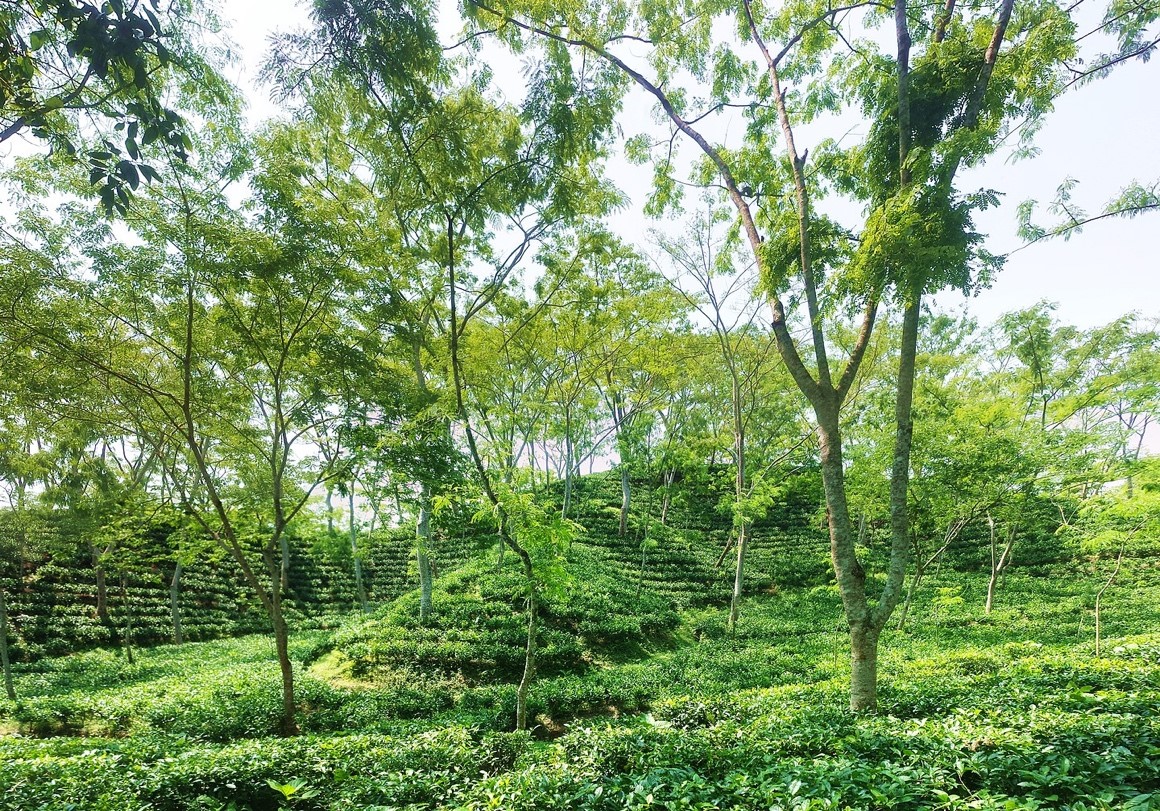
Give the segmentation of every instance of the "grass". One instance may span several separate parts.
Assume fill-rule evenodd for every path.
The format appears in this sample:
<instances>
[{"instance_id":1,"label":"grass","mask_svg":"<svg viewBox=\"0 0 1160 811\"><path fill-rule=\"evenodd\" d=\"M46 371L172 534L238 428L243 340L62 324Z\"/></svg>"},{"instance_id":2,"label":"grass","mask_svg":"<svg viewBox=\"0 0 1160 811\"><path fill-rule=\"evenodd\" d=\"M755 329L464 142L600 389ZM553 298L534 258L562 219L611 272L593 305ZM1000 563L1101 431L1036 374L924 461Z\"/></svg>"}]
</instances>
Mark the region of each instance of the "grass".
<instances>
[{"instance_id":1,"label":"grass","mask_svg":"<svg viewBox=\"0 0 1160 811\"><path fill-rule=\"evenodd\" d=\"M510 732L515 691L510 674L461 673L446 656L429 669L417 657L355 675L342 641L370 639L346 629L337 632L338 652L327 654L329 635L301 633L292 640L298 675L303 737L275 738L280 689L271 641L259 636L139 650L133 666L115 651L90 651L18 667L16 685L21 701L1 703L0 744L0 809L274 809L638 809L1160 809L1160 569L1147 556L1132 559L1104 599L1104 656L1094 653L1093 599L1105 576L1106 562L1017 570L1005 575L991 616L982 614L985 575L947 570L926 580L916 600L906 631L888 630L881 642L879 714L855 717L845 709L848 648L836 590L825 585L751 597L735 632L727 632L723 608L688 609L656 645L626 638L602 649L576 632L581 658L537 681L530 700L539 725L534 736ZM464 611L480 582L464 575L443 585L442 596ZM587 627L583 613L561 611L560 629Z\"/></svg>"}]
</instances>

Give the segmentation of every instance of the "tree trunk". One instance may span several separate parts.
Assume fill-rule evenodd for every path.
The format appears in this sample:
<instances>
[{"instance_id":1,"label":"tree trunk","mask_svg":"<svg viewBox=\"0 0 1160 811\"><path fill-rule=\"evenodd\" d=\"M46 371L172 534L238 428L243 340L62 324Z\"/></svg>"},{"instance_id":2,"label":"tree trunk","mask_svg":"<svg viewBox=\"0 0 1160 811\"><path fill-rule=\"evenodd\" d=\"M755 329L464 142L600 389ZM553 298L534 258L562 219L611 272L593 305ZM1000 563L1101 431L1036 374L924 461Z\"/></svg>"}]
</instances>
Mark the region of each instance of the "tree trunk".
<instances>
[{"instance_id":1,"label":"tree trunk","mask_svg":"<svg viewBox=\"0 0 1160 811\"><path fill-rule=\"evenodd\" d=\"M348 497L349 527L349 535L356 589L356 593L360 609L365 614L368 610L368 600L364 580L360 553L358 545L357 528L354 506L354 489L352 484Z\"/></svg>"},{"instance_id":2,"label":"tree trunk","mask_svg":"<svg viewBox=\"0 0 1160 811\"><path fill-rule=\"evenodd\" d=\"M96 605L97 617L102 623L109 624L110 620L108 608L107 583L105 569L98 563L98 556L94 550L93 554L96 589Z\"/></svg>"},{"instance_id":3,"label":"tree trunk","mask_svg":"<svg viewBox=\"0 0 1160 811\"><path fill-rule=\"evenodd\" d=\"M880 630L865 624L855 624L850 625L851 643L851 673L850 706L853 712L871 712L877 708L877 649Z\"/></svg>"},{"instance_id":4,"label":"tree trunk","mask_svg":"<svg viewBox=\"0 0 1160 811\"><path fill-rule=\"evenodd\" d=\"M856 554L854 529L851 523L845 488L838 410L835 406L822 402L815 405L818 427L821 470L827 506L827 520L831 544L831 558L845 613L850 628L852 665L850 692L850 709L856 712L871 711L876 708L876 647L879 629L874 629L865 594L865 572Z\"/></svg>"},{"instance_id":5,"label":"tree trunk","mask_svg":"<svg viewBox=\"0 0 1160 811\"><path fill-rule=\"evenodd\" d=\"M647 538L641 542L641 556L636 593L636 598L639 599L643 588L643 582L646 570L647 552Z\"/></svg>"},{"instance_id":6,"label":"tree trunk","mask_svg":"<svg viewBox=\"0 0 1160 811\"><path fill-rule=\"evenodd\" d=\"M280 573L280 580L282 591L288 591L290 572L290 553L289 542L284 532L279 532L279 543L281 556Z\"/></svg>"},{"instance_id":7,"label":"tree trunk","mask_svg":"<svg viewBox=\"0 0 1160 811\"><path fill-rule=\"evenodd\" d=\"M660 522L662 526L666 526L667 516L670 504L671 496L670 490L675 476L675 471L670 470L663 473L663 494L660 518Z\"/></svg>"},{"instance_id":8,"label":"tree trunk","mask_svg":"<svg viewBox=\"0 0 1160 811\"><path fill-rule=\"evenodd\" d=\"M570 408L565 408L565 445L564 490L561 516L567 518L571 505L573 485L573 465L574 445L572 435L572 420Z\"/></svg>"},{"instance_id":9,"label":"tree trunk","mask_svg":"<svg viewBox=\"0 0 1160 811\"><path fill-rule=\"evenodd\" d=\"M420 584L420 623L425 624L430 620L432 604L433 581L429 555L431 532L430 528L431 508L431 500L430 487L424 482L422 486L416 534L416 551Z\"/></svg>"},{"instance_id":10,"label":"tree trunk","mask_svg":"<svg viewBox=\"0 0 1160 811\"><path fill-rule=\"evenodd\" d=\"M538 596L530 558L523 554L525 574L528 584L527 628L524 669L517 689L516 728L521 731L527 729L527 700L530 687L535 677L538 642Z\"/></svg>"},{"instance_id":11,"label":"tree trunk","mask_svg":"<svg viewBox=\"0 0 1160 811\"><path fill-rule=\"evenodd\" d=\"M329 484L326 488L324 502L326 515L327 529L327 533L329 537L334 537L336 533L334 523L333 494L333 488Z\"/></svg>"},{"instance_id":12,"label":"tree trunk","mask_svg":"<svg viewBox=\"0 0 1160 811\"><path fill-rule=\"evenodd\" d=\"M747 528L743 523L738 530L737 553L735 573L728 624L729 630L734 633L739 617L740 605L742 593L744 565L748 542L748 535Z\"/></svg>"},{"instance_id":13,"label":"tree trunk","mask_svg":"<svg viewBox=\"0 0 1160 811\"><path fill-rule=\"evenodd\" d=\"M627 529L628 517L631 504L631 485L628 467L622 458L620 468L620 472L622 496L622 503L620 512L619 531L620 538L627 536Z\"/></svg>"},{"instance_id":14,"label":"tree trunk","mask_svg":"<svg viewBox=\"0 0 1160 811\"><path fill-rule=\"evenodd\" d=\"M732 377L731 395L733 418L735 477L735 509L743 510L742 503L746 495L745 473L746 465L746 452L742 392L740 379L730 351L726 354ZM748 532L747 519L743 511L735 514L734 520L737 525L737 551L735 573L728 625L730 632L734 632L739 615L743 583L744 566L748 540Z\"/></svg>"},{"instance_id":15,"label":"tree trunk","mask_svg":"<svg viewBox=\"0 0 1160 811\"><path fill-rule=\"evenodd\" d=\"M987 519L990 531L991 570L988 585L985 606L985 614L990 615L993 605L993 600L999 578L1010 562L1010 555L1015 538L1015 527L1010 528L1007 541L1001 553L997 552L995 523L992 517L988 514Z\"/></svg>"},{"instance_id":16,"label":"tree trunk","mask_svg":"<svg viewBox=\"0 0 1160 811\"><path fill-rule=\"evenodd\" d=\"M183 571L182 561L176 560L174 570L169 587L169 596L173 642L177 645L183 644L183 630L180 609L180 584Z\"/></svg>"},{"instance_id":17,"label":"tree trunk","mask_svg":"<svg viewBox=\"0 0 1160 811\"><path fill-rule=\"evenodd\" d=\"M296 711L293 668L288 649L288 628L283 611L283 592L286 585L289 566L289 555L288 544L283 534L279 533L278 541L282 551L280 565L271 565L271 588L270 613L275 639L277 657L281 675L283 711L279 730L281 734L288 736L297 734Z\"/></svg>"},{"instance_id":18,"label":"tree trunk","mask_svg":"<svg viewBox=\"0 0 1160 811\"><path fill-rule=\"evenodd\" d=\"M11 669L8 644L8 615L6 601L6 589L0 585L0 669L2 669L5 691L9 701L16 701L16 696Z\"/></svg>"}]
</instances>

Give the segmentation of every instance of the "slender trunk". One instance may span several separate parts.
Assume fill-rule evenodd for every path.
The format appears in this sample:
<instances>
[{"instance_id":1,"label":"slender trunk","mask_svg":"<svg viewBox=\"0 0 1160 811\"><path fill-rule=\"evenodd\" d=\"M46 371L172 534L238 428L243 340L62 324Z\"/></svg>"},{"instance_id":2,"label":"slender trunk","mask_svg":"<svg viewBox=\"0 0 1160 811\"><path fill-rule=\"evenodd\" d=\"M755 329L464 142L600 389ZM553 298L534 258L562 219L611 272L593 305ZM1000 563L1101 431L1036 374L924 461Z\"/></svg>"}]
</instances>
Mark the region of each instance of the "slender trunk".
<instances>
[{"instance_id":1,"label":"slender trunk","mask_svg":"<svg viewBox=\"0 0 1160 811\"><path fill-rule=\"evenodd\" d=\"M992 517L988 514L987 518L990 531L991 572L988 584L985 606L985 614L989 615L992 609L994 596L999 578L1010 563L1010 557L1016 534L1015 528L1011 527L1008 533L1008 538L1001 553L997 551L995 523Z\"/></svg>"},{"instance_id":2,"label":"slender trunk","mask_svg":"<svg viewBox=\"0 0 1160 811\"><path fill-rule=\"evenodd\" d=\"M280 578L281 586L283 591L288 591L290 575L290 553L289 542L284 532L279 532L280 560Z\"/></svg>"},{"instance_id":3,"label":"slender trunk","mask_svg":"<svg viewBox=\"0 0 1160 811\"><path fill-rule=\"evenodd\" d=\"M354 506L354 490L353 482L348 495L349 529L349 535L356 589L356 593L360 609L364 614L369 609L366 589L364 581L361 557L358 542L357 524Z\"/></svg>"},{"instance_id":4,"label":"slender trunk","mask_svg":"<svg viewBox=\"0 0 1160 811\"><path fill-rule=\"evenodd\" d=\"M660 517L661 526L666 526L668 512L670 504L670 491L672 483L675 477L675 471L670 470L663 473L663 481L664 485L663 494Z\"/></svg>"},{"instance_id":5,"label":"slender trunk","mask_svg":"<svg viewBox=\"0 0 1160 811\"><path fill-rule=\"evenodd\" d=\"M506 509L492 485L492 480L480 454L464 399L464 384L459 355L459 325L456 304L456 289L454 239L454 221L448 213L447 226L449 308L449 326L450 362L458 415L463 425L469 453L477 472L480 484L488 500L498 512L498 526L501 542L519 556L523 567L528 591L527 618L527 633L524 671L517 689L516 727L522 731L527 725L527 697L536 669L538 606L537 588L533 562L528 550L508 532Z\"/></svg>"},{"instance_id":6,"label":"slender trunk","mask_svg":"<svg viewBox=\"0 0 1160 811\"><path fill-rule=\"evenodd\" d=\"M135 661L133 650L133 633L132 608L128 599L127 590L127 577L123 572L120 576L120 590L122 606L125 613L125 624L123 629L122 638L123 646L128 664L133 665Z\"/></svg>"},{"instance_id":7,"label":"slender trunk","mask_svg":"<svg viewBox=\"0 0 1160 811\"><path fill-rule=\"evenodd\" d=\"M16 697L11 669L8 644L8 615L6 601L6 589L0 585L0 668L3 674L4 686L7 697L10 701L16 701Z\"/></svg>"},{"instance_id":8,"label":"slender trunk","mask_svg":"<svg viewBox=\"0 0 1160 811\"><path fill-rule=\"evenodd\" d=\"M329 484L326 488L324 502L326 514L327 528L327 533L329 537L334 537L336 533L334 522L333 493L333 488Z\"/></svg>"},{"instance_id":9,"label":"slender trunk","mask_svg":"<svg viewBox=\"0 0 1160 811\"><path fill-rule=\"evenodd\" d=\"M1116 559L1114 568L1111 574L1096 596L1095 605L1095 653L1096 657L1101 657L1101 615L1102 599L1105 593L1110 587L1120 571L1125 545L1125 543L1121 543Z\"/></svg>"},{"instance_id":10,"label":"slender trunk","mask_svg":"<svg viewBox=\"0 0 1160 811\"><path fill-rule=\"evenodd\" d=\"M561 513L562 517L567 518L571 505L573 482L573 463L574 445L572 435L572 427L571 408L565 407L565 458L563 503Z\"/></svg>"},{"instance_id":11,"label":"slender trunk","mask_svg":"<svg viewBox=\"0 0 1160 811\"><path fill-rule=\"evenodd\" d=\"M526 730L528 722L527 713L527 700L530 687L535 677L538 640L538 596L530 557L525 553L522 557L528 586L527 628L524 669L517 690L516 725L517 730Z\"/></svg>"},{"instance_id":12,"label":"slender trunk","mask_svg":"<svg viewBox=\"0 0 1160 811\"><path fill-rule=\"evenodd\" d=\"M748 524L741 504L746 494L745 477L746 457L742 394L739 376L732 360L732 351L726 354L732 376L732 398L733 424L735 443L734 453L735 459L735 508L742 511L736 514L734 519L737 524L737 551L735 573L728 625L730 632L734 631L739 615L743 584L744 565L748 540Z\"/></svg>"},{"instance_id":13,"label":"slender trunk","mask_svg":"<svg viewBox=\"0 0 1160 811\"><path fill-rule=\"evenodd\" d=\"M628 517L631 504L631 487L629 471L623 459L621 459L620 473L622 496L622 501L620 513L619 530L620 537L625 537L627 533L627 529Z\"/></svg>"},{"instance_id":14,"label":"slender trunk","mask_svg":"<svg viewBox=\"0 0 1160 811\"><path fill-rule=\"evenodd\" d=\"M866 576L855 549L855 531L851 522L845 488L840 432L837 408L822 402L815 405L818 427L821 467L827 507L827 519L831 543L831 559L850 631L851 655L850 709L855 712L873 711L877 707L876 686L877 641L882 626L874 624L865 593Z\"/></svg>"},{"instance_id":15,"label":"slender trunk","mask_svg":"<svg viewBox=\"0 0 1160 811\"><path fill-rule=\"evenodd\" d=\"M275 639L277 657L281 675L282 687L282 717L280 721L280 733L287 736L295 735L299 732L296 720L296 709L293 668L289 653L288 629L283 610L283 592L286 586L289 566L288 546L283 534L279 532L278 544L281 548L281 559L279 565L269 565L271 585L270 613Z\"/></svg>"},{"instance_id":16,"label":"slender trunk","mask_svg":"<svg viewBox=\"0 0 1160 811\"><path fill-rule=\"evenodd\" d=\"M906 622L911 605L916 592L922 580L925 570L924 566L917 566L907 590L905 599L900 609L897 630L904 631Z\"/></svg>"},{"instance_id":17,"label":"slender trunk","mask_svg":"<svg viewBox=\"0 0 1160 811\"><path fill-rule=\"evenodd\" d=\"M96 609L98 618L101 622L106 624L110 623L110 618L108 610L107 580L105 571L99 562L99 558L95 550L93 552L96 592Z\"/></svg>"},{"instance_id":18,"label":"slender trunk","mask_svg":"<svg viewBox=\"0 0 1160 811\"><path fill-rule=\"evenodd\" d=\"M911 539L908 497L913 427L913 391L916 372L917 346L921 308L921 294L916 290L904 308L897 385L895 440L889 493L891 537L890 557L885 584L872 613L873 623L880 632L901 598L910 551Z\"/></svg>"},{"instance_id":19,"label":"slender trunk","mask_svg":"<svg viewBox=\"0 0 1160 811\"><path fill-rule=\"evenodd\" d=\"M641 544L641 556L636 593L636 598L639 599L643 588L643 582L646 570L647 550L647 535L646 538Z\"/></svg>"},{"instance_id":20,"label":"slender trunk","mask_svg":"<svg viewBox=\"0 0 1160 811\"><path fill-rule=\"evenodd\" d=\"M183 630L180 609L180 588L183 565L181 561L177 559L169 587L169 596L173 644L180 645L184 643Z\"/></svg>"},{"instance_id":21,"label":"slender trunk","mask_svg":"<svg viewBox=\"0 0 1160 811\"><path fill-rule=\"evenodd\" d=\"M416 534L416 552L420 583L420 623L425 625L431 618L433 582L429 554L431 535L430 523L431 513L431 494L429 485L422 483Z\"/></svg>"},{"instance_id":22,"label":"slender trunk","mask_svg":"<svg viewBox=\"0 0 1160 811\"><path fill-rule=\"evenodd\" d=\"M747 528L743 523L738 530L737 554L735 574L728 625L730 631L734 632L739 618L740 604L742 595L744 563L747 549L748 539Z\"/></svg>"},{"instance_id":23,"label":"slender trunk","mask_svg":"<svg viewBox=\"0 0 1160 811\"><path fill-rule=\"evenodd\" d=\"M731 530L727 539L726 544L714 565L714 568L720 568L728 554L732 549L736 539L736 533Z\"/></svg>"}]
</instances>

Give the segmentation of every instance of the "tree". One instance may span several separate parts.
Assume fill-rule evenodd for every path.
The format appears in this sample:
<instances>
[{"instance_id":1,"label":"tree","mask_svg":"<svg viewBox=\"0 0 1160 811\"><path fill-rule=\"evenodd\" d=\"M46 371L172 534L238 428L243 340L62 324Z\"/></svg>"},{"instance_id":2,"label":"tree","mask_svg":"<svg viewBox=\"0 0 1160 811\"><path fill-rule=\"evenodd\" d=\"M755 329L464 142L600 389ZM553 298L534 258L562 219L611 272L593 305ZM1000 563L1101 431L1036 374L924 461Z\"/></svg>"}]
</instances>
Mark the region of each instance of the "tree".
<instances>
[{"instance_id":1,"label":"tree","mask_svg":"<svg viewBox=\"0 0 1160 811\"><path fill-rule=\"evenodd\" d=\"M672 130L655 141L643 135L631 142L631 154L655 161L657 181L651 209L659 212L679 202L672 143L683 134L704 156L692 174L695 185L719 184L737 214L736 229L751 251L770 305L778 352L816 418L834 568L851 634L851 708L860 711L876 707L877 645L884 625L900 599L910 546L908 505L913 387L921 306L925 296L944 288L977 289L998 266L972 228L972 213L996 203L993 192L965 193L959 189L959 168L982 161L995 150L1006 127L1023 119L1038 120L1063 82L1064 62L1074 54L1074 24L1063 6L1002 3L996 10L970 7L919 8L898 0L888 10L881 4L798 3L778 9L747 2L735 7L646 5L631 11L596 3L472 2L470 8L479 29L499 29L514 47L526 47L529 35L539 42L555 71L570 72L575 50L617 69L656 102ZM874 596L856 550L844 479L841 416L884 301L902 311L902 338L897 357L895 432L890 495L891 554L884 587ZM798 145L800 124L854 107L870 124L865 142L848 147L833 139L816 144L813 157ZM740 145L715 143L704 122L716 112L740 109L749 124ZM871 26L894 21L894 47L886 49L867 39L849 43L839 25L856 12ZM864 207L865 217L854 229L825 214L820 202L827 193L843 196ZM834 323L861 309L853 343L843 348L832 341ZM647 51L643 60L624 55L624 42ZM808 336L803 346L794 336L794 318ZM733 41L721 41L724 30L737 32ZM780 135L785 154L773 152ZM786 305L804 301L804 312ZM832 356L846 357L836 369Z\"/></svg>"},{"instance_id":2,"label":"tree","mask_svg":"<svg viewBox=\"0 0 1160 811\"><path fill-rule=\"evenodd\" d=\"M200 83L208 95L222 90L219 80L190 42L181 22L195 12L187 2L162 6L159 0L95 3L78 0L34 0L0 5L0 143L26 132L85 166L106 210L126 210L130 192L159 175L146 161L146 149L155 144L183 163L192 145L184 116L162 101L165 83L176 72L183 72Z\"/></svg>"},{"instance_id":3,"label":"tree","mask_svg":"<svg viewBox=\"0 0 1160 811\"><path fill-rule=\"evenodd\" d=\"M733 299L751 289L745 274L735 271L733 252L713 236L713 227L727 222L727 217L711 211L705 217L694 222L690 242L682 243L661 238L660 245L676 268L678 278L671 281L674 287L710 326L728 382L734 480L732 504L733 532L720 560L725 558L731 546L737 546L728 625L733 630L739 618L744 578L744 566L749 543L750 525L763 514L771 495L766 477L749 471L752 462L747 455L747 436L759 402L761 384L771 380L770 365L773 361L773 342L757 322L758 313L752 296L739 304ZM684 279L694 288L687 292L682 285Z\"/></svg>"},{"instance_id":4,"label":"tree","mask_svg":"<svg viewBox=\"0 0 1160 811\"><path fill-rule=\"evenodd\" d=\"M62 274L48 275L23 310L5 315L35 339L38 350L64 365L85 367L108 393L124 421L140 427L140 447L165 459L165 475L181 506L230 555L271 620L283 685L282 731L296 731L293 674L284 606L290 559L287 529L333 469L300 449L343 413L338 382L346 365L357 362L359 340L341 311L345 302L357 296L355 280L340 257L328 253L302 225L280 191L277 176L258 175L255 186L257 217L248 221L230 208L220 192L244 165L237 152L224 151L198 173L177 174L136 201L127 221L141 243L132 247L111 238L110 229L76 206L66 212L69 250L88 256L92 274L69 275L68 257L60 257Z\"/></svg>"}]
</instances>

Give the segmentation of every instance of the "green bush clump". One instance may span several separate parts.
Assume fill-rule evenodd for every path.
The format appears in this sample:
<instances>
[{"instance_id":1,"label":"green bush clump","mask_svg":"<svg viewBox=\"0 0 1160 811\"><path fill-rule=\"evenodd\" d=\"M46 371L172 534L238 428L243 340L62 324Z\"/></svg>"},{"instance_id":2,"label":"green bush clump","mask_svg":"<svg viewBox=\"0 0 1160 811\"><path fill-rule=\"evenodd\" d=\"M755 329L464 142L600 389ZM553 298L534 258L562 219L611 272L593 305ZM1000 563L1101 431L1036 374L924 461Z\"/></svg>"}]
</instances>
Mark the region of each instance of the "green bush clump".
<instances>
[{"instance_id":1,"label":"green bush clump","mask_svg":"<svg viewBox=\"0 0 1160 811\"><path fill-rule=\"evenodd\" d=\"M460 679L468 686L517 681L524 667L526 583L516 561L509 559L508 565L497 568L492 561L478 560L436 580L433 598L434 614L429 624L419 623L419 593L410 592L369 618L357 620L311 651L309 658L315 661L335 649L349 664L353 677L374 679L399 670ZM567 565L568 579L543 590L537 671L546 676L586 671L595 655L615 655L666 639L679 626L679 616L670 600L623 582L605 567L598 552L572 547Z\"/></svg>"}]
</instances>

